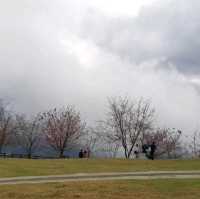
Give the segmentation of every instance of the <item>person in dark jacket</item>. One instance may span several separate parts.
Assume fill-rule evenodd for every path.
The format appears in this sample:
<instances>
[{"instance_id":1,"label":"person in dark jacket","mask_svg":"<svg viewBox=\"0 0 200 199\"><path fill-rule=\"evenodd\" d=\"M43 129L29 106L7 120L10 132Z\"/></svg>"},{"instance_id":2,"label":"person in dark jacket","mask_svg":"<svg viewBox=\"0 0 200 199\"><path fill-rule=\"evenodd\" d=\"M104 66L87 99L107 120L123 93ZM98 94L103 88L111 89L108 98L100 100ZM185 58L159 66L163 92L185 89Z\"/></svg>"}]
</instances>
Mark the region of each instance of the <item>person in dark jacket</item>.
<instances>
[{"instance_id":1,"label":"person in dark jacket","mask_svg":"<svg viewBox=\"0 0 200 199\"><path fill-rule=\"evenodd\" d=\"M142 144L142 153L145 153L146 154L149 147L148 144L144 144L143 146Z\"/></svg>"},{"instance_id":2,"label":"person in dark jacket","mask_svg":"<svg viewBox=\"0 0 200 199\"><path fill-rule=\"evenodd\" d=\"M79 153L79 158L83 158L83 150L81 149Z\"/></svg>"},{"instance_id":3,"label":"person in dark jacket","mask_svg":"<svg viewBox=\"0 0 200 199\"><path fill-rule=\"evenodd\" d=\"M150 159L154 160L154 153L155 155L156 147L155 142L152 142L151 146L150 144Z\"/></svg>"}]
</instances>

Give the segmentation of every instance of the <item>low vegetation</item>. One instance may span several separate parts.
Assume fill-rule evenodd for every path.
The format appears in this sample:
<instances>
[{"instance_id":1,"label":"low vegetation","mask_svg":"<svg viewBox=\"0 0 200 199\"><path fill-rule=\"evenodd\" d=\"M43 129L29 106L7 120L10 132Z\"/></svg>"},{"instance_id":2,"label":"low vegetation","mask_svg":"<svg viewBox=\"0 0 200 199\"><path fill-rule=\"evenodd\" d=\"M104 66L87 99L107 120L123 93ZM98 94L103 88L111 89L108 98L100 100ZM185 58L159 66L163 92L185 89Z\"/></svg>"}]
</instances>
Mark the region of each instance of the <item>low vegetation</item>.
<instances>
[{"instance_id":1,"label":"low vegetation","mask_svg":"<svg viewBox=\"0 0 200 199\"><path fill-rule=\"evenodd\" d=\"M153 161L149 160L135 160L113 159L67 159L45 160L39 160L17 159L0 159L0 177L28 176L49 175L69 174L74 173L81 173L104 172L122 172L141 171L176 170L200 170L200 160L157 160Z\"/></svg>"},{"instance_id":2,"label":"low vegetation","mask_svg":"<svg viewBox=\"0 0 200 199\"><path fill-rule=\"evenodd\" d=\"M161 180L139 181L109 181L87 182L81 182L59 183L42 184L32 185L20 185L0 186L0 198L5 199L39 199L37 198L47 199L51 198L52 199L73 199L77 198L84 199L88 198L93 199L117 199L131 199L135 198L142 199L147 199L151 198L156 199L169 199L173 198L180 199L200 199L200 180Z\"/></svg>"}]
</instances>

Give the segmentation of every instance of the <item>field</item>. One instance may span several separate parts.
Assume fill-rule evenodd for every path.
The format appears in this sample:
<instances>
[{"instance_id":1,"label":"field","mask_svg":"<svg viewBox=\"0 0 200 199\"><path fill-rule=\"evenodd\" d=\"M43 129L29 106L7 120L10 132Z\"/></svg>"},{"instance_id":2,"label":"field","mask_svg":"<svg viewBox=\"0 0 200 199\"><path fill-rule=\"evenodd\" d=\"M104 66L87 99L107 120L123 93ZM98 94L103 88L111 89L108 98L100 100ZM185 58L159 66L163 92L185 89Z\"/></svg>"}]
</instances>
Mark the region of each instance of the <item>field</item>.
<instances>
[{"instance_id":1,"label":"field","mask_svg":"<svg viewBox=\"0 0 200 199\"><path fill-rule=\"evenodd\" d=\"M168 180L160 179L155 180L131 180L99 181L85 181L52 183L40 184L3 185L0 186L0 199L51 199L100 199L147 199L151 198L156 199L200 199L200 179L172 179ZM0 159L0 178L5 177L28 176L51 175L81 173L119 172L138 171L157 171L196 170L200 170L200 160L157 160L153 161L147 160L135 160L113 159L82 159L38 160L16 159Z\"/></svg>"},{"instance_id":2,"label":"field","mask_svg":"<svg viewBox=\"0 0 200 199\"><path fill-rule=\"evenodd\" d=\"M0 159L0 177L8 177L27 176L50 175L66 174L79 173L107 172L117 172L140 171L156 171L163 170L161 171L183 170L200 170L200 160L157 160L153 161L149 160L135 160L113 159L68 159L62 160L64 159L58 160L38 160L16 159Z\"/></svg>"},{"instance_id":3,"label":"field","mask_svg":"<svg viewBox=\"0 0 200 199\"><path fill-rule=\"evenodd\" d=\"M174 199L200 199L200 180L162 180L140 181L126 181L109 181L87 182L56 183L45 184L29 185L18 185L0 186L0 199L39 199L37 198L46 199L85 199L144 199Z\"/></svg>"}]
</instances>

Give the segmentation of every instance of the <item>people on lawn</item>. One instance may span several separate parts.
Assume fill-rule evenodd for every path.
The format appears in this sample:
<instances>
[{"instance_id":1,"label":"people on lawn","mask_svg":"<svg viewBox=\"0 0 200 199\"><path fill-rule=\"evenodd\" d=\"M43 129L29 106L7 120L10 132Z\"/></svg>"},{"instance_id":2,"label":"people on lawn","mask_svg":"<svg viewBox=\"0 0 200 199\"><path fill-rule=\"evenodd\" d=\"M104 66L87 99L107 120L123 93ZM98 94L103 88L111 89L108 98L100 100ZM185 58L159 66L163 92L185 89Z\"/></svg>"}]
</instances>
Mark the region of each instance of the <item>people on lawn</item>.
<instances>
[{"instance_id":1,"label":"people on lawn","mask_svg":"<svg viewBox=\"0 0 200 199\"><path fill-rule=\"evenodd\" d=\"M146 156L148 159L154 160L155 156L155 152L157 147L156 146L155 142L154 141L150 144L144 144L142 147L142 151Z\"/></svg>"},{"instance_id":2,"label":"people on lawn","mask_svg":"<svg viewBox=\"0 0 200 199\"><path fill-rule=\"evenodd\" d=\"M88 147L87 149L83 150L82 148L79 152L79 158L89 158L90 156L90 151Z\"/></svg>"}]
</instances>

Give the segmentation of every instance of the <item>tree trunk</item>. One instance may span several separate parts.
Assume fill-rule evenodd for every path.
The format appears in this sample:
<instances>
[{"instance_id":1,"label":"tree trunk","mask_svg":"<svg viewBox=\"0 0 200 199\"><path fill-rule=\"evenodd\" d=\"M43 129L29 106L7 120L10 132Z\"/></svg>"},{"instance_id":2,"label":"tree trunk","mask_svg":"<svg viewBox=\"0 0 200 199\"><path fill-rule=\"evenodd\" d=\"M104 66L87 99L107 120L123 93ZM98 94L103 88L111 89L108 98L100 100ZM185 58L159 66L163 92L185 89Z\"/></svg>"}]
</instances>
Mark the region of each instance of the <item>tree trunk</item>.
<instances>
[{"instance_id":1,"label":"tree trunk","mask_svg":"<svg viewBox=\"0 0 200 199\"><path fill-rule=\"evenodd\" d=\"M129 159L127 152L127 150L128 149L124 148L124 152L126 160L127 159Z\"/></svg>"}]
</instances>

